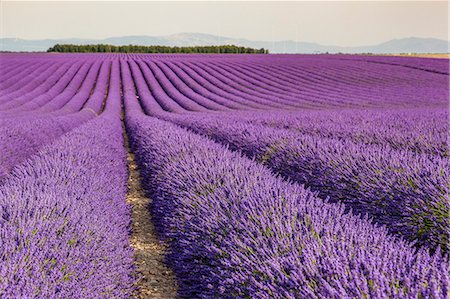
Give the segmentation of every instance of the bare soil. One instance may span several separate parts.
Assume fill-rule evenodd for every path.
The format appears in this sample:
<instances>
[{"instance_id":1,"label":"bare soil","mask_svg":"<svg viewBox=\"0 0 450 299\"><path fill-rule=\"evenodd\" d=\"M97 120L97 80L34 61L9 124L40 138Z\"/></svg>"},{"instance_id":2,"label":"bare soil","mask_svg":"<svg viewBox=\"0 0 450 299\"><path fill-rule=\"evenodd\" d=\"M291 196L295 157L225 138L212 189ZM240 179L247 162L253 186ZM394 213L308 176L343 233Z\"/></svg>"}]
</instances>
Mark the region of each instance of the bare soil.
<instances>
[{"instance_id":1,"label":"bare soil","mask_svg":"<svg viewBox=\"0 0 450 299\"><path fill-rule=\"evenodd\" d=\"M137 283L137 289L134 294L134 297L140 299L146 298L157 299L168 299L177 298L177 285L174 273L164 262L164 258L167 251L168 246L158 239L156 233L148 208L151 203L151 199L147 198L141 186L140 174L135 159L134 155L129 147L127 135L125 133L125 140L128 153L127 157L129 168L127 203L132 206L132 234L130 240L131 245L135 251L135 264L138 271L137 275L139 279Z\"/></svg>"},{"instance_id":2,"label":"bare soil","mask_svg":"<svg viewBox=\"0 0 450 299\"><path fill-rule=\"evenodd\" d=\"M406 54L396 54L391 56L415 57L432 58L439 58L450 59L450 54L448 53L443 53L441 54L410 54L412 55Z\"/></svg>"}]
</instances>

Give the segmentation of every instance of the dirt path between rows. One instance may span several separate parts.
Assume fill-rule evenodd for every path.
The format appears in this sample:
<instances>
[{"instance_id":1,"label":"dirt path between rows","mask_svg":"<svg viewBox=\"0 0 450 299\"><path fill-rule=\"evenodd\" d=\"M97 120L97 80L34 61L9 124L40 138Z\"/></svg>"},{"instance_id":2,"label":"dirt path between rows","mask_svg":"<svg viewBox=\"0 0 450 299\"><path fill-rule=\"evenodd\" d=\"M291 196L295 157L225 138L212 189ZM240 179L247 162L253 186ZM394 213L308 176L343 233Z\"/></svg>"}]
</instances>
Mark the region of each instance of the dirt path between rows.
<instances>
[{"instance_id":1,"label":"dirt path between rows","mask_svg":"<svg viewBox=\"0 0 450 299\"><path fill-rule=\"evenodd\" d=\"M137 268L139 280L137 283L137 290L134 294L134 298L171 299L177 297L177 286L175 276L172 270L164 264L164 258L167 251L167 245L163 244L157 237L155 232L155 228L151 220L151 216L147 207L151 203L150 199L146 197L141 186L140 175L135 159L134 155L129 147L127 135L125 133L125 143L128 153L127 157L129 170L128 186L127 203L132 206L132 232L130 242L135 251L135 264Z\"/></svg>"}]
</instances>

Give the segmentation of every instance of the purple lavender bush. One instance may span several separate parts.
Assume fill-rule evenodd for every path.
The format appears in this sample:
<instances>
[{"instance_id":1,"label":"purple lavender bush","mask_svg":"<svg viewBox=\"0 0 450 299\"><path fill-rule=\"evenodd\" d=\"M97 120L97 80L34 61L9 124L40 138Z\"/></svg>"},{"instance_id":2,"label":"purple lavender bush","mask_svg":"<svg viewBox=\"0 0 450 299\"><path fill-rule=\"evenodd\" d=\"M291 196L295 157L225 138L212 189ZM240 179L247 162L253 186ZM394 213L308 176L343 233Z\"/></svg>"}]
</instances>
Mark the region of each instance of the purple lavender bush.
<instances>
[{"instance_id":1,"label":"purple lavender bush","mask_svg":"<svg viewBox=\"0 0 450 299\"><path fill-rule=\"evenodd\" d=\"M0 249L0 293L2 298L123 298L131 296L133 264L132 250L128 243L128 227L130 220L129 208L125 203L127 172L121 125L116 117L101 116L72 131L51 145L45 146L37 154L15 169L5 180L0 188L0 204L1 208L0 231L2 242Z\"/></svg>"},{"instance_id":2,"label":"purple lavender bush","mask_svg":"<svg viewBox=\"0 0 450 299\"><path fill-rule=\"evenodd\" d=\"M340 201L346 204L347 209L352 209L354 213L363 215L368 214L376 222L387 226L390 231L403 236L408 240L417 242L417 246L427 246L433 250L440 246L443 251L447 251L449 242L448 226L450 226L448 194L448 159L439 157L431 158L427 155L395 150L388 146L358 144L350 140L339 140L324 138L318 138L281 129L273 129L268 127L239 122L235 119L226 119L209 114L197 117L190 115L173 116L169 115L163 117L188 128L197 133L203 134L223 144L229 145L231 149L238 150L269 167L286 178L305 185L315 191L323 198L329 197L332 202Z\"/></svg>"},{"instance_id":3,"label":"purple lavender bush","mask_svg":"<svg viewBox=\"0 0 450 299\"><path fill-rule=\"evenodd\" d=\"M172 124L143 115L139 110L138 102L128 98L126 122L127 128L143 177L144 187L153 201L151 209L160 232L170 243L169 263L175 271L180 285L180 295L185 298L377 298L385 297L398 298L445 298L449 291L448 263L439 253L432 256L424 249L416 250L407 243L389 235L385 228L372 225L369 221L344 212L344 205L326 203L312 192L274 176L268 169L203 137L191 133Z\"/></svg>"},{"instance_id":4,"label":"purple lavender bush","mask_svg":"<svg viewBox=\"0 0 450 299\"><path fill-rule=\"evenodd\" d=\"M34 154L15 166L11 172L4 178L0 187L0 298L130 298L134 289L135 277L133 251L129 244L130 207L125 203L128 177L122 127L120 119L121 100L120 95L120 77L118 63L112 63L108 96L104 112L93 120L94 113L87 111L51 118L45 123L43 116L29 121L28 130L35 124L36 130L22 133L38 145L41 137L47 143ZM73 129L56 139L65 127Z\"/></svg>"}]
</instances>

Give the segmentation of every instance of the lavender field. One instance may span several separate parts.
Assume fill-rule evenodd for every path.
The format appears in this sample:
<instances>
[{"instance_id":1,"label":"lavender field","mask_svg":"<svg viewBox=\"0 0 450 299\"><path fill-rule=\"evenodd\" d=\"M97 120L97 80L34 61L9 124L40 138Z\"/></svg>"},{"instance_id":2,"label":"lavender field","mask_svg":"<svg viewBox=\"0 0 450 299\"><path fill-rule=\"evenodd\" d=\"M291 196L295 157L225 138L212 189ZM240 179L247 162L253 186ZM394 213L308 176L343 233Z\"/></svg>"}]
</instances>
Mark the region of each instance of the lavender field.
<instances>
[{"instance_id":1,"label":"lavender field","mask_svg":"<svg viewBox=\"0 0 450 299\"><path fill-rule=\"evenodd\" d=\"M135 249L130 239L136 225L131 206L126 200L129 189L129 152L134 155L144 195L151 201L144 208L154 226L157 238L166 245L164 262L175 276L178 298L450 298L449 230L450 226L448 122L449 88L449 59L355 55L159 54L0 54L0 298L134 298L139 291L143 273L137 267Z\"/></svg>"}]
</instances>

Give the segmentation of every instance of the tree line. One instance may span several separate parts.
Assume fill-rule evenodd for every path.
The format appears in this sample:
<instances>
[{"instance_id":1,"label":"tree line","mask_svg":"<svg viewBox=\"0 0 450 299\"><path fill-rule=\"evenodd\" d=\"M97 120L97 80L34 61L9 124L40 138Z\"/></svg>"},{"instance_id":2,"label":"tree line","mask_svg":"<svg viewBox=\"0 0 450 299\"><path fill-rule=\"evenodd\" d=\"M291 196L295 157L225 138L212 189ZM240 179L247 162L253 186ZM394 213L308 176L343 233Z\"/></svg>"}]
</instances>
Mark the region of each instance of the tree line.
<instances>
[{"instance_id":1,"label":"tree line","mask_svg":"<svg viewBox=\"0 0 450 299\"><path fill-rule=\"evenodd\" d=\"M191 46L187 47L169 46L147 46L131 45L117 46L105 44L78 45L70 44L57 44L48 49L47 52L80 53L158 53L203 53L238 54L269 54L268 50L263 48L257 49L232 45L210 46Z\"/></svg>"}]
</instances>

